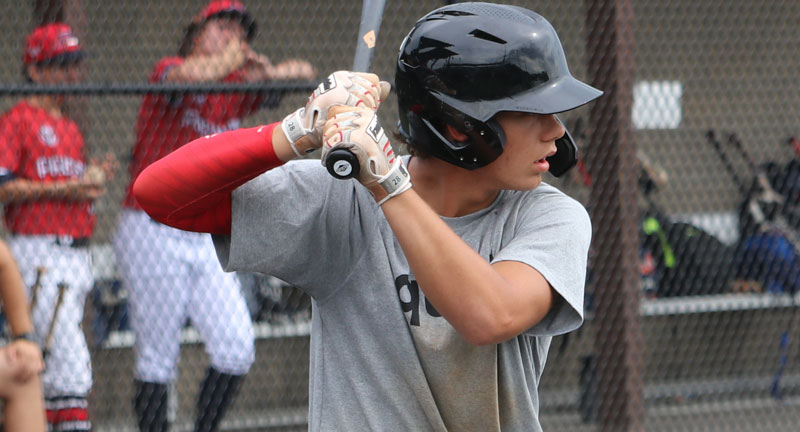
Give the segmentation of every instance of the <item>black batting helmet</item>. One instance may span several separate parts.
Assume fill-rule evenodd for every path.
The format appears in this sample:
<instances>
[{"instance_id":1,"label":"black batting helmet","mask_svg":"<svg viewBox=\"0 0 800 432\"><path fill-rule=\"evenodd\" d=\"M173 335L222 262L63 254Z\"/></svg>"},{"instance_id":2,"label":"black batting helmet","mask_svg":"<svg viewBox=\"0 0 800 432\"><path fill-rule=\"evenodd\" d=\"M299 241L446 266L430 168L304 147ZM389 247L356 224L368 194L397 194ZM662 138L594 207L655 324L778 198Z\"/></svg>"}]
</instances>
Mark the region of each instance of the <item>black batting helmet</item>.
<instances>
[{"instance_id":1,"label":"black batting helmet","mask_svg":"<svg viewBox=\"0 0 800 432\"><path fill-rule=\"evenodd\" d=\"M601 91L579 81L570 74L560 41L552 25L538 14L520 7L486 3L459 3L440 8L426 15L416 23L401 45L397 63L395 86L399 107L399 129L411 148L468 169L479 168L493 161L502 153L505 143L504 132L493 116L502 111L515 111L542 114L554 114L570 110L585 104L602 95ZM558 153L551 160L551 174L560 175L575 164L576 148L568 133L557 143ZM465 142L452 142L444 137L441 131L444 124L450 124L470 138Z\"/></svg>"}]
</instances>

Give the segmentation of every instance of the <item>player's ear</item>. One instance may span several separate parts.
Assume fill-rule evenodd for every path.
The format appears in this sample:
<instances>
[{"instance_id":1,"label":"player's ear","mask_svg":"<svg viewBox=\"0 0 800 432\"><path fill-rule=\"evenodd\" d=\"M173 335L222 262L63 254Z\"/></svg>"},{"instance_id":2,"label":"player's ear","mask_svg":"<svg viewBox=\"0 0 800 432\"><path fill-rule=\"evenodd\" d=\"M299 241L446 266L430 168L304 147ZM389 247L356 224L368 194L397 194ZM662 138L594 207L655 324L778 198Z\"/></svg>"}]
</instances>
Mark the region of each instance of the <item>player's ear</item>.
<instances>
[{"instance_id":1,"label":"player's ear","mask_svg":"<svg viewBox=\"0 0 800 432\"><path fill-rule=\"evenodd\" d=\"M463 142L469 139L467 135L457 130L456 128L449 124L445 124L445 131L448 138L452 140L458 142Z\"/></svg>"}]
</instances>

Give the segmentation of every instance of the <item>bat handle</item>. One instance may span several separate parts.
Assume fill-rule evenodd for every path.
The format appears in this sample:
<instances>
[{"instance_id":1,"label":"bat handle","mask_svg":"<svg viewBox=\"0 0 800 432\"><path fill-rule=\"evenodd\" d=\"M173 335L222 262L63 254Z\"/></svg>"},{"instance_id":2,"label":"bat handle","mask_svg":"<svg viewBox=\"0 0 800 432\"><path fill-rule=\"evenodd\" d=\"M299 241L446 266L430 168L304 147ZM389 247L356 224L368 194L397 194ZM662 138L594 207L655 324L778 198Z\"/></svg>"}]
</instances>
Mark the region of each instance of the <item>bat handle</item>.
<instances>
[{"instance_id":1,"label":"bat handle","mask_svg":"<svg viewBox=\"0 0 800 432\"><path fill-rule=\"evenodd\" d=\"M355 177L360 170L360 164L355 154L348 150L343 148L334 148L327 155L325 164L328 171L332 176L338 179L347 179Z\"/></svg>"},{"instance_id":2,"label":"bat handle","mask_svg":"<svg viewBox=\"0 0 800 432\"><path fill-rule=\"evenodd\" d=\"M46 270L45 267L40 266L36 268L36 274L35 281L31 289L31 301L29 305L29 309L32 317L38 299L38 295L41 288L42 282L42 277Z\"/></svg>"},{"instance_id":3,"label":"bat handle","mask_svg":"<svg viewBox=\"0 0 800 432\"><path fill-rule=\"evenodd\" d=\"M747 150L739 139L735 133L729 136L729 143L735 146L742 155L747 162L753 169L757 169L757 164L755 160Z\"/></svg>"}]
</instances>

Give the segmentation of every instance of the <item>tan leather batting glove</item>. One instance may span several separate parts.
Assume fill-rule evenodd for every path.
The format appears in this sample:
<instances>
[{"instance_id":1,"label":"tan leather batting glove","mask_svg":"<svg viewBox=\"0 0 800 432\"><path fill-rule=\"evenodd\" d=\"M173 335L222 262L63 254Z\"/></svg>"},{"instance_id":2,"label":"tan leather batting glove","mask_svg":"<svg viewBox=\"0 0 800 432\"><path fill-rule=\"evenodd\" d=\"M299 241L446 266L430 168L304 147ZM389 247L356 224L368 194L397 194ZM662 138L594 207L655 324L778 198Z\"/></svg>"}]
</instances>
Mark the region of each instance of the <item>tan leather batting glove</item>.
<instances>
[{"instance_id":1,"label":"tan leather batting glove","mask_svg":"<svg viewBox=\"0 0 800 432\"><path fill-rule=\"evenodd\" d=\"M304 107L291 114L284 119L281 126L284 133L288 139L295 154L300 157L320 147L322 142L322 129L328 117L328 110L333 106L341 105L365 107L373 110L377 110L382 100L389 96L390 86L388 82L380 81L377 75L369 73L361 73L346 71L337 71L328 76L313 92Z\"/></svg>"},{"instance_id":2,"label":"tan leather batting glove","mask_svg":"<svg viewBox=\"0 0 800 432\"><path fill-rule=\"evenodd\" d=\"M346 149L354 154L358 159L360 170L355 176L372 194L379 205L411 188L410 176L401 159L394 152L374 110L360 107L336 106L329 109L329 116L324 128L321 162L325 165L328 153L335 149Z\"/></svg>"}]
</instances>

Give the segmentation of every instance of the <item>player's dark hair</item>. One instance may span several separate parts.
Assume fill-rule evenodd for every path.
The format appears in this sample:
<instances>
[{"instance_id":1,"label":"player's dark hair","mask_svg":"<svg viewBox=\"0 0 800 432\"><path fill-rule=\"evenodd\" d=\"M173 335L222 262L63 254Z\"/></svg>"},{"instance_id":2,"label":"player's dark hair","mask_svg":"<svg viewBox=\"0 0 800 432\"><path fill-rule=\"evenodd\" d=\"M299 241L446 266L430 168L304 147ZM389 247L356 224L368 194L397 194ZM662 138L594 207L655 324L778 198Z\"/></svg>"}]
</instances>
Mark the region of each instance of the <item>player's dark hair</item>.
<instances>
[{"instance_id":1,"label":"player's dark hair","mask_svg":"<svg viewBox=\"0 0 800 432\"><path fill-rule=\"evenodd\" d=\"M194 40L202 26L203 25L191 24L186 28L184 36L178 51L178 56L186 58L189 54L194 44Z\"/></svg>"},{"instance_id":2,"label":"player's dark hair","mask_svg":"<svg viewBox=\"0 0 800 432\"><path fill-rule=\"evenodd\" d=\"M207 22L216 19L234 19L239 20L246 34L246 39L249 43L254 38L256 30L256 24L249 14L242 14L241 12L233 10L234 11L223 11L213 15L201 22L193 22L187 27L178 51L178 56L186 58L190 53L194 44L194 40Z\"/></svg>"},{"instance_id":3,"label":"player's dark hair","mask_svg":"<svg viewBox=\"0 0 800 432\"><path fill-rule=\"evenodd\" d=\"M23 65L22 72L25 82L31 84L35 83L28 72L28 66L30 65Z\"/></svg>"},{"instance_id":4,"label":"player's dark hair","mask_svg":"<svg viewBox=\"0 0 800 432\"><path fill-rule=\"evenodd\" d=\"M25 82L31 84L35 83L28 71L28 67L32 66L40 68L45 67L79 64L83 59L85 55L81 52L77 52L72 55L60 55L44 61L33 64L23 64L22 73Z\"/></svg>"}]
</instances>

